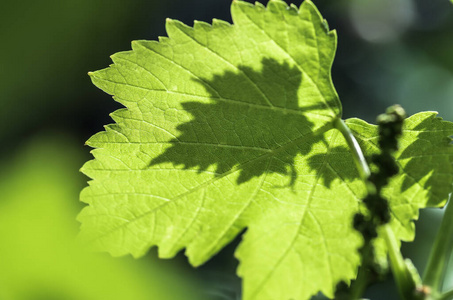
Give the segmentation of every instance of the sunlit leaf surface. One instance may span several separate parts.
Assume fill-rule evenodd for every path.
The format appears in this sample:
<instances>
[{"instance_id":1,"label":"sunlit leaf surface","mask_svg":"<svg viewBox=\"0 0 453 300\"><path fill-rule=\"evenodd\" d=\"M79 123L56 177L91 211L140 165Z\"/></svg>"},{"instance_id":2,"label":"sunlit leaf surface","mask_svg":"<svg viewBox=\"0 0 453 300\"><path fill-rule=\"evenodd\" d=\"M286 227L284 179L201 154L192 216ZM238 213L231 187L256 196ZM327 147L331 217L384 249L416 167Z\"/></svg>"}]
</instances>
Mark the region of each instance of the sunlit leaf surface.
<instances>
[{"instance_id":1,"label":"sunlit leaf surface","mask_svg":"<svg viewBox=\"0 0 453 300\"><path fill-rule=\"evenodd\" d=\"M173 19L167 22L168 37L155 41L133 41L132 51L118 53L112 56L114 64L108 68L90 74L94 83L127 107L112 114L116 124L107 126L105 131L94 136L86 143L94 148L95 159L85 165L82 171L93 179L80 197L89 204L80 215L83 236L98 249L108 251L116 256L130 254L139 257L156 245L162 258L170 258L184 247L191 263L196 266L205 262L247 228L236 254L241 263L238 272L244 281L244 300L306 299L320 291L331 298L337 281L355 278L359 260L356 250L361 244L360 236L351 228L351 220L365 191L343 137L333 126L333 121L341 115L341 105L331 82L330 71L336 47L336 36L310 1L305 1L299 9L279 1L270 1L267 7L236 1L232 5L233 25L217 20L210 24L195 22L193 29ZM441 205L446 199L446 191L441 189L435 199L429 195L434 183L428 179L446 163L451 167L451 149L447 138L451 133L451 123L439 122L430 115L417 115L408 120L399 161L404 173L392 185L393 227L399 238L408 239L413 235L411 220L418 214L417 208L427 205ZM349 123L359 137L367 157L376 152L374 141L376 133L374 126L351 119ZM418 137L414 130L427 130L426 140L440 148L441 155L410 149ZM410 167L410 161L420 155L430 160L424 172ZM410 191L406 183L412 179L418 182L417 191ZM440 128L436 135L428 135L434 128ZM405 195L403 201L397 194Z\"/></svg>"}]
</instances>

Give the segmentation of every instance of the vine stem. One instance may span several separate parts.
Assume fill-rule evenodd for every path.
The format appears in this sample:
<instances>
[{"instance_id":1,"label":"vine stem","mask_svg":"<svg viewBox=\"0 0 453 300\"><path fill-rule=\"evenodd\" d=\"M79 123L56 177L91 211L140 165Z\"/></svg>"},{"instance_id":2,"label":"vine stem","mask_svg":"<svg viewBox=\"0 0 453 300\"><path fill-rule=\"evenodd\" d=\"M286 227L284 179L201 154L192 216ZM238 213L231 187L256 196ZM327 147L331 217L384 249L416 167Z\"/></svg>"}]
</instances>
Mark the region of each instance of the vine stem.
<instances>
[{"instance_id":1,"label":"vine stem","mask_svg":"<svg viewBox=\"0 0 453 300\"><path fill-rule=\"evenodd\" d=\"M453 245L451 237L453 236L453 208L451 194L445 210L440 227L437 233L434 245L431 251L423 277L423 283L438 292L441 292L444 274L451 254Z\"/></svg>"},{"instance_id":2,"label":"vine stem","mask_svg":"<svg viewBox=\"0 0 453 300\"><path fill-rule=\"evenodd\" d=\"M403 299L412 299L411 296L415 288L414 281L407 270L406 265L399 249L399 246L394 234L389 225L383 225L380 229L380 233L383 237L386 243L388 249L391 267L397 285L400 293ZM369 166L365 159L363 152L360 146L349 127L347 125L341 118L337 118L334 122L334 127L342 133L350 149L360 176L366 186L368 193L372 194L376 193L375 189L369 184L368 179L371 173Z\"/></svg>"},{"instance_id":3,"label":"vine stem","mask_svg":"<svg viewBox=\"0 0 453 300\"><path fill-rule=\"evenodd\" d=\"M439 300L449 300L453 299L453 290L450 290L446 292L441 295L438 299Z\"/></svg>"},{"instance_id":4,"label":"vine stem","mask_svg":"<svg viewBox=\"0 0 453 300\"><path fill-rule=\"evenodd\" d=\"M351 286L351 299L355 300L356 299L361 299L363 294L365 291L370 281L369 282L369 277L370 273L368 269L361 267L358 271L357 279L355 280ZM365 249L363 257L362 266L364 266L367 264L371 253L371 244L367 244Z\"/></svg>"},{"instance_id":5,"label":"vine stem","mask_svg":"<svg viewBox=\"0 0 453 300\"><path fill-rule=\"evenodd\" d=\"M400 294L403 299L414 299L413 295L414 295L416 287L415 281L410 274L407 269L406 264L399 249L399 246L392 230L388 224L382 226L380 231L386 243L388 249L390 261L390 266L396 282Z\"/></svg>"}]
</instances>

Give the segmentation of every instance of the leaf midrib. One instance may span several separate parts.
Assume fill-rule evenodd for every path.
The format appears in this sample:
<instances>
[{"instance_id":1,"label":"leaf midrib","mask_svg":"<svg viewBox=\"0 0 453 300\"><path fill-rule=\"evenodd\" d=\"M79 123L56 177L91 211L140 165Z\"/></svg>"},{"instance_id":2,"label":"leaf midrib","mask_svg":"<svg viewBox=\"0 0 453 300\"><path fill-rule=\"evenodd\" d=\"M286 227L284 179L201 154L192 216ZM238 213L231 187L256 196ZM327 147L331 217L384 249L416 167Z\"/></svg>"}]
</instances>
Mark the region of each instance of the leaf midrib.
<instances>
[{"instance_id":1,"label":"leaf midrib","mask_svg":"<svg viewBox=\"0 0 453 300\"><path fill-rule=\"evenodd\" d=\"M324 160L320 169L317 175L307 200L307 204L305 205L304 210L300 219L296 233L290 244L274 265L262 281L258 285L252 293L250 299L255 299L267 281L271 278L273 273L278 267L282 262L289 252L293 247L296 241L304 222L306 214L309 213L309 208L313 199L314 193L318 185L317 184L319 180L324 169L328 163L328 156L331 149L331 144L332 143L328 143L329 147L325 156L324 155ZM338 133L336 131L332 136L330 142L336 138ZM330 259L328 263L329 264L329 268L331 271ZM330 281L333 282L332 278L330 278ZM329 252L325 249L327 254Z\"/></svg>"}]
</instances>

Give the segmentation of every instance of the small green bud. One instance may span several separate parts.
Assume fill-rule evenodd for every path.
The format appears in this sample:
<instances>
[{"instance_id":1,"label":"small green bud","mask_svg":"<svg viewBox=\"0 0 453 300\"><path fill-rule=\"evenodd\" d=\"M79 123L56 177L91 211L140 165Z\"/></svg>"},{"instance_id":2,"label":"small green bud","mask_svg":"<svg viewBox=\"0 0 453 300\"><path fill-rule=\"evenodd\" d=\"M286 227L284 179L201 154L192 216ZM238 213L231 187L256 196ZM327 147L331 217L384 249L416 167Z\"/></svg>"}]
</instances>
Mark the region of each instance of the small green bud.
<instances>
[{"instance_id":1,"label":"small green bud","mask_svg":"<svg viewBox=\"0 0 453 300\"><path fill-rule=\"evenodd\" d=\"M374 155L372 158L372 162L379 168L379 176L381 176L389 178L399 173L399 169L393 157L390 153L386 152L378 155Z\"/></svg>"},{"instance_id":2,"label":"small green bud","mask_svg":"<svg viewBox=\"0 0 453 300\"><path fill-rule=\"evenodd\" d=\"M381 189L388 184L389 178L385 176L383 176L378 172L374 172L370 175L369 179L374 185L376 189L377 192L380 193Z\"/></svg>"},{"instance_id":3,"label":"small green bud","mask_svg":"<svg viewBox=\"0 0 453 300\"><path fill-rule=\"evenodd\" d=\"M377 237L377 232L376 225L373 221L362 214L358 213L354 215L353 224L354 229L360 232L365 240L365 241L369 241Z\"/></svg>"},{"instance_id":4,"label":"small green bud","mask_svg":"<svg viewBox=\"0 0 453 300\"><path fill-rule=\"evenodd\" d=\"M390 210L389 205L387 200L380 195L368 195L363 201L371 213L377 220L377 222L381 225L389 222L391 217L390 214Z\"/></svg>"},{"instance_id":5,"label":"small green bud","mask_svg":"<svg viewBox=\"0 0 453 300\"><path fill-rule=\"evenodd\" d=\"M400 105L396 104L397 105L389 106L391 107L387 108L386 113L387 114L396 116L399 120L403 121L406 117L406 113L404 109Z\"/></svg>"},{"instance_id":6,"label":"small green bud","mask_svg":"<svg viewBox=\"0 0 453 300\"><path fill-rule=\"evenodd\" d=\"M396 116L387 114L385 113L386 114L381 114L377 117L377 121L378 125L390 124L396 122L398 120Z\"/></svg>"},{"instance_id":7,"label":"small green bud","mask_svg":"<svg viewBox=\"0 0 453 300\"><path fill-rule=\"evenodd\" d=\"M377 121L379 128L379 145L382 152L395 151L398 149L398 145L397 140L400 135L402 135L402 128L403 122L406 116L404 109L400 105L395 105L388 108L385 114L378 115Z\"/></svg>"}]
</instances>

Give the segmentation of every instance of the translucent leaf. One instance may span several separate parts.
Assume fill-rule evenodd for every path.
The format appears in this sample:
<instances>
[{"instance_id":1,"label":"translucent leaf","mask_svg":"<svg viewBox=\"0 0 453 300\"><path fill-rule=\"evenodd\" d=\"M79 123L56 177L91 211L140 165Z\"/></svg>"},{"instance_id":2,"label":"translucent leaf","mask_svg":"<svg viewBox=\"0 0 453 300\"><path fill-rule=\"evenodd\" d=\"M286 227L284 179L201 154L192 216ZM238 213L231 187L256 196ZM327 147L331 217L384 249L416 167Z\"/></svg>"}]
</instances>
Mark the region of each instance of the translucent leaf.
<instances>
[{"instance_id":1,"label":"translucent leaf","mask_svg":"<svg viewBox=\"0 0 453 300\"><path fill-rule=\"evenodd\" d=\"M93 179L81 195L81 200L89 204L79 216L82 226L82 235L98 249L117 255L131 254L137 257L144 255L151 246L158 246L160 257L169 258L184 248L191 263L197 267L213 256L240 233L247 230L236 253L240 261L239 274L244 279L244 299L306 299L320 291L331 298L338 280L348 281L356 276L359 259L357 252L362 240L351 226L351 219L365 193L364 185L359 179L352 157L341 133L333 128L333 121L341 116L341 106L331 81L330 70L336 47L336 34L329 30L311 1L305 1L299 9L279 1L270 1L267 7L236 1L232 5L233 25L215 19L212 25L195 21L194 29L172 19L167 22L168 38L160 38L159 42L140 41L132 43L133 50L112 55L114 66L90 74L94 83L127 107L112 114L116 124L107 126L106 131L96 134L87 143L94 148L95 159L85 165L82 171ZM367 155L374 153L374 148L365 143L367 136L376 133L373 126L352 120L356 132L364 136L363 143ZM401 207L409 224L416 211ZM413 137L405 134L405 143L412 144ZM415 197L411 201L424 201Z\"/></svg>"},{"instance_id":2,"label":"translucent leaf","mask_svg":"<svg viewBox=\"0 0 453 300\"><path fill-rule=\"evenodd\" d=\"M439 207L445 204L452 189L453 175L453 149L450 138L453 134L453 123L445 121L438 117L436 112L423 112L414 115L404 121L403 134L400 143L400 148L396 155L396 159L401 173L393 178L383 192L390 203L392 215L391 226L397 237L404 241L412 241L415 236L415 227L413 220L418 219L418 209L426 207ZM377 126L369 124L359 119L349 119L347 124L354 132L362 149L368 157L379 152L378 143L378 133ZM383 241L378 241L382 258L385 259L385 255Z\"/></svg>"}]
</instances>

